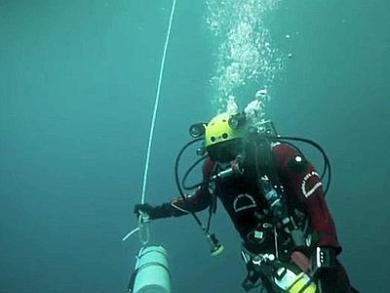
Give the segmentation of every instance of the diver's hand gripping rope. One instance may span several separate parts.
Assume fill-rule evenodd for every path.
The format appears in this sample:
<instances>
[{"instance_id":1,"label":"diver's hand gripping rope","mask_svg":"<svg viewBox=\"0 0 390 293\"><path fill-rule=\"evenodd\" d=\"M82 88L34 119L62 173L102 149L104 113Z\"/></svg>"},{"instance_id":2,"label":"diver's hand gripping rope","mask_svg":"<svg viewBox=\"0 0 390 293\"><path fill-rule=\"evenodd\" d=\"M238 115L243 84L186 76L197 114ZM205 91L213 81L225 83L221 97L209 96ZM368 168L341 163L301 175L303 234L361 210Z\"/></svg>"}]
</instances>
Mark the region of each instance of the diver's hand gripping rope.
<instances>
[{"instance_id":1,"label":"diver's hand gripping rope","mask_svg":"<svg viewBox=\"0 0 390 293\"><path fill-rule=\"evenodd\" d=\"M172 29L172 25L174 17L176 5L176 0L173 0L171 10L167 32L162 56L160 69L158 82L154 107L150 130L146 157L143 180L141 198L141 203L144 204L145 202L146 189L148 174L150 163L151 150L154 134L155 125L158 108L159 104L161 89L162 82L164 74L165 64L168 46ZM139 215L138 227L130 232L124 237L123 237L122 241L126 241L132 235L139 231L140 233L140 240L142 245L146 245L149 241L150 235L150 231L148 223L150 219L146 219L143 215Z\"/></svg>"}]
</instances>

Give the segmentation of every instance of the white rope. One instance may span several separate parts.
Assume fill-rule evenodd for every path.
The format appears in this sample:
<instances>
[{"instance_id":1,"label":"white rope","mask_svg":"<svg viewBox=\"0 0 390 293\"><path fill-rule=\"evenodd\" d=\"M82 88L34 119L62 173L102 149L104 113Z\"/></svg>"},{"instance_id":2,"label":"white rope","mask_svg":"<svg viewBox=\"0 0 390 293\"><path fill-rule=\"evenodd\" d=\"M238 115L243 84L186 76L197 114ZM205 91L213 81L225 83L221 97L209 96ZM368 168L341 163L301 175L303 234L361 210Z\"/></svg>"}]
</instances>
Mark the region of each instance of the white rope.
<instances>
[{"instance_id":1,"label":"white rope","mask_svg":"<svg viewBox=\"0 0 390 293\"><path fill-rule=\"evenodd\" d=\"M122 238L122 241L125 241L130 237L140 230L140 228L138 227L134 229L127 234Z\"/></svg>"},{"instance_id":2,"label":"white rope","mask_svg":"<svg viewBox=\"0 0 390 293\"><path fill-rule=\"evenodd\" d=\"M153 114L152 118L146 157L143 179L141 198L141 203L144 204L145 202L146 188L147 184L148 174L150 163L151 150L154 134L155 125L156 119L159 103L161 90L162 80L164 75L165 63L167 52L168 47L171 33L173 20L176 6L176 0L173 0L172 5L169 21L167 33L164 46L160 69L158 82L155 101ZM139 232L140 240L143 245L148 244L150 232L147 223L143 223L142 217L140 214L139 221L139 226L131 231L123 237L122 241L126 241L126 240L137 232Z\"/></svg>"},{"instance_id":3,"label":"white rope","mask_svg":"<svg viewBox=\"0 0 390 293\"><path fill-rule=\"evenodd\" d=\"M168 46L171 32L175 9L176 5L176 0L173 0L171 11L168 28L164 47L163 54L161 62L160 71L157 89L153 113L150 131L149 135L149 139L145 164L144 175L143 180L141 200L142 205L145 201L146 188L149 168L150 162L151 148L154 135L154 131L157 113L158 108L159 104L160 96L162 82L165 66L165 61L167 53Z\"/></svg>"}]
</instances>

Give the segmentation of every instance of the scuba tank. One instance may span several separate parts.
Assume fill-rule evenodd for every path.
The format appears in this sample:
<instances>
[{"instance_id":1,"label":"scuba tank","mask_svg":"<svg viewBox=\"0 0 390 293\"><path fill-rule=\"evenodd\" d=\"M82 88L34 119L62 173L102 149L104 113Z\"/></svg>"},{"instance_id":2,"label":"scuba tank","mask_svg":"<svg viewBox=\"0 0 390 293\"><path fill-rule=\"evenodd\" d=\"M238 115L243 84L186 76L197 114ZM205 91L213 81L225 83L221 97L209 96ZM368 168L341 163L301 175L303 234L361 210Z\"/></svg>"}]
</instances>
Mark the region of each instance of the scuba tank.
<instances>
[{"instance_id":1,"label":"scuba tank","mask_svg":"<svg viewBox=\"0 0 390 293\"><path fill-rule=\"evenodd\" d=\"M167 252L162 246L149 246L141 248L137 257L136 265L130 281L128 292L135 293L171 293L171 284L169 268L168 269Z\"/></svg>"},{"instance_id":2,"label":"scuba tank","mask_svg":"<svg viewBox=\"0 0 390 293\"><path fill-rule=\"evenodd\" d=\"M297 270L291 266L286 265L282 264L275 270L273 278L274 284L278 289L284 290L281 292L296 293L315 293L317 290L317 286L315 282L309 275L304 272Z\"/></svg>"},{"instance_id":3,"label":"scuba tank","mask_svg":"<svg viewBox=\"0 0 390 293\"><path fill-rule=\"evenodd\" d=\"M260 285L264 286L268 291L282 293L316 293L318 287L313 278L308 274L300 269L295 265L291 263L278 261L274 254L254 254L244 249L242 252L242 256L247 265L247 268L251 268L248 272L248 277L244 280L243 285L244 289L248 291ZM256 280L261 279L260 283Z\"/></svg>"}]
</instances>

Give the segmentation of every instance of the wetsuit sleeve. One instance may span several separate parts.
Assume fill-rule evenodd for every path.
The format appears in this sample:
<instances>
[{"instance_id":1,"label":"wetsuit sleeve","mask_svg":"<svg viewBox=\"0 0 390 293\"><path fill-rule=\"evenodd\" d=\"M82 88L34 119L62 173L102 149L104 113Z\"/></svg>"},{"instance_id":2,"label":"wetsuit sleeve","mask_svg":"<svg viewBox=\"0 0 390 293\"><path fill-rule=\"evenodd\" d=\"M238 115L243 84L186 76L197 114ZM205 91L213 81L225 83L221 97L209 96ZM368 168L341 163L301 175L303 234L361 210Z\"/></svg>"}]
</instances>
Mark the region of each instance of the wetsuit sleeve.
<instances>
[{"instance_id":1,"label":"wetsuit sleeve","mask_svg":"<svg viewBox=\"0 0 390 293\"><path fill-rule=\"evenodd\" d=\"M194 212L198 212L204 210L209 206L211 197L209 192L207 188L202 186L192 195L188 196L185 200L181 197L178 198L170 202L170 206L172 210L171 215L176 217L179 216Z\"/></svg>"},{"instance_id":2,"label":"wetsuit sleeve","mask_svg":"<svg viewBox=\"0 0 390 293\"><path fill-rule=\"evenodd\" d=\"M152 216L153 219L162 218L172 217L176 217L195 212L198 212L205 209L210 205L212 197L210 193L208 188L208 184L204 184L197 189L192 195L188 195L186 199L181 198L183 197L178 197L170 202L161 205L154 208L155 216ZM203 177L206 178L211 175L211 168L213 168L213 163L207 159L203 167Z\"/></svg>"},{"instance_id":3,"label":"wetsuit sleeve","mask_svg":"<svg viewBox=\"0 0 390 293\"><path fill-rule=\"evenodd\" d=\"M280 144L273 147L273 151L274 159L278 168L278 172L287 190L293 191L304 206L309 215L312 227L319 237L319 246L327 246L334 247L339 252L341 248L338 242L335 225L329 210L325 201L322 183L319 175L312 164L304 158L304 156L291 146L287 144Z\"/></svg>"}]
</instances>

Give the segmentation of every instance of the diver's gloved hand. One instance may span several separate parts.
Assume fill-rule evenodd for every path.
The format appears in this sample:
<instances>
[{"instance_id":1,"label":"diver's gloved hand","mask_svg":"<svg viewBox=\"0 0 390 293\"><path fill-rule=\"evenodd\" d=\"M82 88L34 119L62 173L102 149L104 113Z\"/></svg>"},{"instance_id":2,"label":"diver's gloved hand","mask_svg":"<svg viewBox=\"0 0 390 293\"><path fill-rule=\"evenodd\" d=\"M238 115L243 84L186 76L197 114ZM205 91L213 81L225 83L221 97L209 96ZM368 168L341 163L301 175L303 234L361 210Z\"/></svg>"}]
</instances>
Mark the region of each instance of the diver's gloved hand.
<instances>
[{"instance_id":1,"label":"diver's gloved hand","mask_svg":"<svg viewBox=\"0 0 390 293\"><path fill-rule=\"evenodd\" d=\"M337 265L337 252L335 248L331 247L317 247L313 256L312 257L312 274L314 277L318 277L323 273L330 270L334 269Z\"/></svg>"},{"instance_id":2,"label":"diver's gloved hand","mask_svg":"<svg viewBox=\"0 0 390 293\"><path fill-rule=\"evenodd\" d=\"M134 207L134 212L138 218L139 215L145 214L150 217L148 218L150 219L156 219L160 218L169 217L171 216L171 208L169 204L164 204L160 206L153 206L147 203L143 204L136 204Z\"/></svg>"},{"instance_id":3,"label":"diver's gloved hand","mask_svg":"<svg viewBox=\"0 0 390 293\"><path fill-rule=\"evenodd\" d=\"M146 203L144 204L136 204L134 207L134 213L135 213L137 217L144 214L149 216L150 217L153 213L154 207L151 205Z\"/></svg>"}]
</instances>

